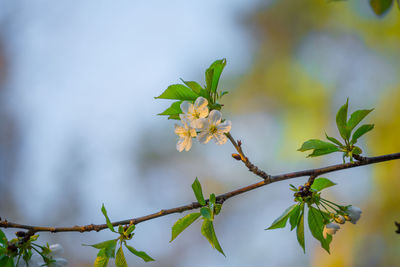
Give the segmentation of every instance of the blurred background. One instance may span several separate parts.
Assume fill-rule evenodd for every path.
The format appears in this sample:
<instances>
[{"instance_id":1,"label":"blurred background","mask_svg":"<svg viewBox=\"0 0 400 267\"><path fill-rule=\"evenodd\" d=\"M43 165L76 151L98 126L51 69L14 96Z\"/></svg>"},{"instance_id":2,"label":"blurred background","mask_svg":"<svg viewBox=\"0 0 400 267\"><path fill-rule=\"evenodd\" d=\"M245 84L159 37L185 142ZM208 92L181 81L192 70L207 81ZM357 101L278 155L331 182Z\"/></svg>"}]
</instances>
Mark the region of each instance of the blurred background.
<instances>
[{"instance_id":1,"label":"blurred background","mask_svg":"<svg viewBox=\"0 0 400 267\"><path fill-rule=\"evenodd\" d=\"M104 203L112 220L120 220L139 216L195 201L190 185L198 176L206 195L213 193L220 194L260 180L229 155L235 150L228 142L225 146L195 144L189 152L177 153L173 122L156 115L170 105L170 101L153 99L171 84L180 82L179 78L204 82L204 71L214 60L226 57L228 62L219 87L230 92L224 99L224 116L232 121L232 136L243 141L243 150L253 162L272 175L341 162L341 155L332 155L319 159L305 159L306 154L296 151L305 139L324 138L325 131L332 136L339 137L334 123L336 111L350 97L350 112L360 108L376 108L366 120L376 128L360 140L366 156L400 152L400 14L395 5L383 19L375 16L366 1L359 0L340 2L313 0L242 1L238 0L170 1L26 1L0 0L0 217L13 222L35 225L68 226L105 222L99 208ZM130 245L146 252L158 261L145 264L138 258L126 253L129 265L143 266L396 266L400 261L400 237L394 233L394 220L400 220L400 161L394 161L327 174L338 185L323 194L338 203L358 205L364 211L357 225L347 224L335 235L329 256L306 230L306 255L299 246L294 233L287 230L263 231L293 200L288 184L302 185L307 178L299 178L270 185L236 197L226 202L215 223L217 235L227 257L214 250L200 233L200 222L194 224L170 244L170 226L183 215L176 214L139 224ZM92 266L97 250L80 246L114 238L109 231L97 233L42 233L39 241L63 244L70 266ZM10 239L16 230L7 228L6 233Z\"/></svg>"}]
</instances>

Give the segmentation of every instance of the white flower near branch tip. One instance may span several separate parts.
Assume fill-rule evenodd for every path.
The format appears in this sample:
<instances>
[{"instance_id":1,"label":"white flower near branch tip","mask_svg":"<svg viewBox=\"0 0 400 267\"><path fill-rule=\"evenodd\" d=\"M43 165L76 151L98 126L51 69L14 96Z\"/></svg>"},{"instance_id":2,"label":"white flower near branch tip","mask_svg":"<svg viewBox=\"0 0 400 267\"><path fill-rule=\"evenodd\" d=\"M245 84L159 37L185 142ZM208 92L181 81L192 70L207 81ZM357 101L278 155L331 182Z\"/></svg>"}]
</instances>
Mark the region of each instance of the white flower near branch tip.
<instances>
[{"instance_id":1,"label":"white flower near branch tip","mask_svg":"<svg viewBox=\"0 0 400 267\"><path fill-rule=\"evenodd\" d=\"M360 218L362 212L360 208L354 206L350 206L347 210L348 215L351 223L356 224L356 223Z\"/></svg>"},{"instance_id":2,"label":"white flower near branch tip","mask_svg":"<svg viewBox=\"0 0 400 267\"><path fill-rule=\"evenodd\" d=\"M187 151L189 151L192 145L192 137L196 137L197 134L195 129L193 128L189 125L188 124L186 120L182 120L183 126L178 126L180 125L175 124L175 132L179 137L180 138L177 143L176 148L179 152L181 152L185 149Z\"/></svg>"},{"instance_id":3,"label":"white flower near branch tip","mask_svg":"<svg viewBox=\"0 0 400 267\"><path fill-rule=\"evenodd\" d=\"M220 111L216 110L212 110L209 115L207 119L202 119L199 121L200 126L199 128L200 132L198 136L199 142L204 144L208 143L212 139L214 139L215 143L221 145L226 143L227 138L224 133L228 133L231 129L231 121L228 120L222 123L221 124L222 116Z\"/></svg>"},{"instance_id":4,"label":"white flower near branch tip","mask_svg":"<svg viewBox=\"0 0 400 267\"><path fill-rule=\"evenodd\" d=\"M183 101L180 106L181 109L183 113L179 115L182 121L183 120L187 120L192 128L199 128L200 119L205 118L206 118L209 113L208 106L207 108L208 102L204 97L198 97L193 104L188 101Z\"/></svg>"},{"instance_id":5,"label":"white flower near branch tip","mask_svg":"<svg viewBox=\"0 0 400 267\"><path fill-rule=\"evenodd\" d=\"M340 228L341 227L337 224L333 223L330 223L326 225L325 226L323 230L323 235L325 239L327 236L327 234L332 235L334 235Z\"/></svg>"}]
</instances>

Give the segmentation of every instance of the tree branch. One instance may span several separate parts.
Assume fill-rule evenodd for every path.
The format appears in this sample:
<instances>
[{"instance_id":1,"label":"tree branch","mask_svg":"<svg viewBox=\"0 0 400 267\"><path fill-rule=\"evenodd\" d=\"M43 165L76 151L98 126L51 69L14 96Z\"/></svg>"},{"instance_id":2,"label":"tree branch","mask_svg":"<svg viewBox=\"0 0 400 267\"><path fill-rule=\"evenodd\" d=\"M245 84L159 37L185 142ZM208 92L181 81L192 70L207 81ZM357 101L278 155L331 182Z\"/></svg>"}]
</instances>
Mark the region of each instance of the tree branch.
<instances>
[{"instance_id":1,"label":"tree branch","mask_svg":"<svg viewBox=\"0 0 400 267\"><path fill-rule=\"evenodd\" d=\"M400 159L400 153L396 153L373 157L369 157L355 162L333 165L325 167L300 171L277 175L271 176L268 175L264 180L221 195L217 196L217 202L222 204L226 200L235 196L255 189L275 182L306 176L310 176L316 177L322 174L371 164L393 160ZM107 228L107 224L102 224L96 225L92 224L83 226L63 227L48 227L25 225L9 222L0 218L0 227L5 228L13 228L26 229L33 233L40 232L79 232L100 231ZM113 226L133 224L138 224L142 222L175 213L179 213L190 210L200 208L202 205L197 202L192 202L194 203L170 209L161 210L155 213L140 217L126 220L118 221L112 223ZM245 157L240 147L229 134L227 138L229 138L243 158L247 160L243 161L247 166L248 159Z\"/></svg>"}]
</instances>

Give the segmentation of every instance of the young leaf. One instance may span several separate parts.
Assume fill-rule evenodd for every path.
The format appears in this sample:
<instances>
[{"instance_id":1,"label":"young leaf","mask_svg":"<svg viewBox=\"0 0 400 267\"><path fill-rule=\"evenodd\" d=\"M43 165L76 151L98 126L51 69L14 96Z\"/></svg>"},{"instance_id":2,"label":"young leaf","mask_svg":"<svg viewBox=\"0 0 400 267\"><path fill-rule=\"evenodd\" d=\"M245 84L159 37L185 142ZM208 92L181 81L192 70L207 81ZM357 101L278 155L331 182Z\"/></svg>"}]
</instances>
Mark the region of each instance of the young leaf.
<instances>
[{"instance_id":1,"label":"young leaf","mask_svg":"<svg viewBox=\"0 0 400 267\"><path fill-rule=\"evenodd\" d=\"M217 60L211 64L211 65L206 71L206 75L207 91L210 92L214 93L216 91L219 81L222 72L226 64L226 59L220 59L222 60Z\"/></svg>"},{"instance_id":2,"label":"young leaf","mask_svg":"<svg viewBox=\"0 0 400 267\"><path fill-rule=\"evenodd\" d=\"M171 106L161 113L157 114L158 115L174 115L183 113L180 107L180 106L183 101L177 101L173 103L172 102Z\"/></svg>"},{"instance_id":3,"label":"young leaf","mask_svg":"<svg viewBox=\"0 0 400 267\"><path fill-rule=\"evenodd\" d=\"M200 95L201 90L204 90L201 85L200 86L197 82L193 81L184 81L182 78L181 81L194 92L199 95Z\"/></svg>"},{"instance_id":4,"label":"young leaf","mask_svg":"<svg viewBox=\"0 0 400 267\"><path fill-rule=\"evenodd\" d=\"M347 123L347 130L351 132L370 112L374 110L374 109L366 109L362 110L358 110L352 113L350 118Z\"/></svg>"},{"instance_id":5,"label":"young leaf","mask_svg":"<svg viewBox=\"0 0 400 267\"><path fill-rule=\"evenodd\" d=\"M366 133L370 131L374 128L374 124L365 124L361 126L354 132L354 133L351 140L351 143L354 144L357 142L358 138L359 138Z\"/></svg>"},{"instance_id":6,"label":"young leaf","mask_svg":"<svg viewBox=\"0 0 400 267\"><path fill-rule=\"evenodd\" d=\"M210 210L208 207L202 207L200 210L201 215L205 218L209 220L212 220L212 218Z\"/></svg>"},{"instance_id":7,"label":"young leaf","mask_svg":"<svg viewBox=\"0 0 400 267\"><path fill-rule=\"evenodd\" d=\"M101 210L103 214L106 219L106 223L109 229L113 232L115 232L114 227L113 227L109 218L107 214L107 212L103 203L102 206Z\"/></svg>"},{"instance_id":8,"label":"young leaf","mask_svg":"<svg viewBox=\"0 0 400 267\"><path fill-rule=\"evenodd\" d=\"M179 114L173 114L174 115L170 115L168 118L168 120L172 119L177 120L181 120L179 116Z\"/></svg>"},{"instance_id":9,"label":"young leaf","mask_svg":"<svg viewBox=\"0 0 400 267\"><path fill-rule=\"evenodd\" d=\"M300 245L303 249L303 250L305 254L305 247L304 230L304 205L302 211L301 209L301 214L300 214L298 222L296 231L297 239Z\"/></svg>"},{"instance_id":10,"label":"young leaf","mask_svg":"<svg viewBox=\"0 0 400 267\"><path fill-rule=\"evenodd\" d=\"M318 150L327 149L332 149L337 148L336 146L330 143L317 139L310 139L302 144L301 148L300 148L297 150L302 152L313 149L320 149Z\"/></svg>"},{"instance_id":11,"label":"young leaf","mask_svg":"<svg viewBox=\"0 0 400 267\"><path fill-rule=\"evenodd\" d=\"M302 204L298 204L293 210L291 213L289 220L291 227L291 231L297 226L301 209Z\"/></svg>"},{"instance_id":12,"label":"young leaf","mask_svg":"<svg viewBox=\"0 0 400 267\"><path fill-rule=\"evenodd\" d=\"M337 184L326 178L320 177L316 179L315 179L311 187L311 189L313 189L317 191L320 191L328 187L336 185Z\"/></svg>"},{"instance_id":13,"label":"young leaf","mask_svg":"<svg viewBox=\"0 0 400 267\"><path fill-rule=\"evenodd\" d=\"M264 230L283 228L286 226L286 223L289 218L289 217L294 210L297 205L295 204L289 207L273 222L271 226Z\"/></svg>"},{"instance_id":14,"label":"young leaf","mask_svg":"<svg viewBox=\"0 0 400 267\"><path fill-rule=\"evenodd\" d=\"M109 258L103 255L104 256L97 256L94 263L94 267L107 267L109 259Z\"/></svg>"},{"instance_id":15,"label":"young leaf","mask_svg":"<svg viewBox=\"0 0 400 267\"><path fill-rule=\"evenodd\" d=\"M336 116L336 122L339 132L343 139L348 140L349 138L350 133L347 130L347 118L348 104L348 100L347 98L346 104L343 105L339 110Z\"/></svg>"},{"instance_id":16,"label":"young leaf","mask_svg":"<svg viewBox=\"0 0 400 267\"><path fill-rule=\"evenodd\" d=\"M118 232L119 234L123 234L124 233L124 229L122 225L119 225L118 228Z\"/></svg>"},{"instance_id":17,"label":"young leaf","mask_svg":"<svg viewBox=\"0 0 400 267\"><path fill-rule=\"evenodd\" d=\"M216 197L214 193L210 194L209 202L213 204L215 204L216 200Z\"/></svg>"},{"instance_id":18,"label":"young leaf","mask_svg":"<svg viewBox=\"0 0 400 267\"><path fill-rule=\"evenodd\" d=\"M128 245L125 242L125 247L133 254L141 258L146 262L152 261L156 261L154 259L149 256L149 255L142 251L138 251L132 247Z\"/></svg>"},{"instance_id":19,"label":"young leaf","mask_svg":"<svg viewBox=\"0 0 400 267\"><path fill-rule=\"evenodd\" d=\"M324 218L320 211L310 205L308 215L308 220L309 228L311 232L314 237L315 238L320 241L322 247L329 253L330 253L329 248L330 241L329 240L324 238L323 235L324 222Z\"/></svg>"},{"instance_id":20,"label":"young leaf","mask_svg":"<svg viewBox=\"0 0 400 267\"><path fill-rule=\"evenodd\" d=\"M352 152L353 155L360 155L362 152L361 148L360 148L356 146L354 146Z\"/></svg>"},{"instance_id":21,"label":"young leaf","mask_svg":"<svg viewBox=\"0 0 400 267\"><path fill-rule=\"evenodd\" d=\"M205 236L212 246L225 256L225 255L219 243L215 233L212 221L205 219L204 220L201 229L201 233Z\"/></svg>"},{"instance_id":22,"label":"young leaf","mask_svg":"<svg viewBox=\"0 0 400 267\"><path fill-rule=\"evenodd\" d=\"M197 177L196 178L193 184L192 183L192 188L194 193L197 200L201 205L205 205L206 203L204 199L204 197L202 191L201 185Z\"/></svg>"},{"instance_id":23,"label":"young leaf","mask_svg":"<svg viewBox=\"0 0 400 267\"><path fill-rule=\"evenodd\" d=\"M325 133L327 139L337 145L341 147L345 146L339 141L335 138L329 136Z\"/></svg>"},{"instance_id":24,"label":"young leaf","mask_svg":"<svg viewBox=\"0 0 400 267\"><path fill-rule=\"evenodd\" d=\"M193 101L197 99L198 95L199 94L194 93L192 90L185 86L181 84L173 84L175 85L171 85L159 96L154 98L157 99L167 99L186 100Z\"/></svg>"},{"instance_id":25,"label":"young leaf","mask_svg":"<svg viewBox=\"0 0 400 267\"><path fill-rule=\"evenodd\" d=\"M4 244L5 245L7 244L7 240L6 236L2 230L0 230L0 244Z\"/></svg>"},{"instance_id":26,"label":"young leaf","mask_svg":"<svg viewBox=\"0 0 400 267\"><path fill-rule=\"evenodd\" d=\"M109 257L114 258L115 252L115 248L117 244L118 239L114 240L110 240L95 244L91 245L82 244L85 246L89 246L102 250L104 249L105 256ZM99 253L100 255L100 252Z\"/></svg>"},{"instance_id":27,"label":"young leaf","mask_svg":"<svg viewBox=\"0 0 400 267\"><path fill-rule=\"evenodd\" d=\"M220 212L222 208L222 204L215 204L214 211L217 216Z\"/></svg>"},{"instance_id":28,"label":"young leaf","mask_svg":"<svg viewBox=\"0 0 400 267\"><path fill-rule=\"evenodd\" d=\"M310 154L306 156L308 157L315 157L328 154L335 152L339 152L341 150L337 147L332 147L328 148L320 149L316 149Z\"/></svg>"},{"instance_id":29,"label":"young leaf","mask_svg":"<svg viewBox=\"0 0 400 267\"><path fill-rule=\"evenodd\" d=\"M128 267L123 251L122 246L120 246L117 252L115 260L116 267Z\"/></svg>"},{"instance_id":30,"label":"young leaf","mask_svg":"<svg viewBox=\"0 0 400 267\"><path fill-rule=\"evenodd\" d=\"M391 8L393 0L369 0L369 3L372 9L377 16L381 16L383 15Z\"/></svg>"},{"instance_id":31,"label":"young leaf","mask_svg":"<svg viewBox=\"0 0 400 267\"><path fill-rule=\"evenodd\" d=\"M130 225L126 231L126 235L127 233L128 235L132 233L135 229L135 224L131 224L133 225Z\"/></svg>"},{"instance_id":32,"label":"young leaf","mask_svg":"<svg viewBox=\"0 0 400 267\"><path fill-rule=\"evenodd\" d=\"M172 229L172 233L171 240L168 242L171 242L184 230L200 217L201 214L199 213L191 213L181 218L173 225Z\"/></svg>"}]
</instances>

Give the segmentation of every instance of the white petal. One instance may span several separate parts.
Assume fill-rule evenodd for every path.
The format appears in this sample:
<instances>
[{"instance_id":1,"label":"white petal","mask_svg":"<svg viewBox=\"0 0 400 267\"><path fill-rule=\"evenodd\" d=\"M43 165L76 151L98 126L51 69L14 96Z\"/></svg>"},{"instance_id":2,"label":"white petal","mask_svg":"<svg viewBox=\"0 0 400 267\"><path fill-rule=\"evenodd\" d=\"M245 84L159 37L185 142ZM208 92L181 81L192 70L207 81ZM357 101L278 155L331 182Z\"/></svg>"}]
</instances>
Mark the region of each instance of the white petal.
<instances>
[{"instance_id":1,"label":"white petal","mask_svg":"<svg viewBox=\"0 0 400 267\"><path fill-rule=\"evenodd\" d=\"M196 110L200 109L204 109L202 108L207 107L208 103L207 99L206 99L203 97L198 97L195 102L194 105L196 109Z\"/></svg>"},{"instance_id":2,"label":"white petal","mask_svg":"<svg viewBox=\"0 0 400 267\"><path fill-rule=\"evenodd\" d=\"M198 137L199 142L205 144L209 142L212 138L212 134L211 134L207 131L203 131L199 133L197 139Z\"/></svg>"},{"instance_id":3,"label":"white petal","mask_svg":"<svg viewBox=\"0 0 400 267\"><path fill-rule=\"evenodd\" d=\"M62 258L53 258L53 260L57 261L55 262L50 264L49 266L60 267L64 266L68 264L68 261L66 259Z\"/></svg>"},{"instance_id":4,"label":"white petal","mask_svg":"<svg viewBox=\"0 0 400 267\"><path fill-rule=\"evenodd\" d=\"M194 128L199 129L201 131L208 131L209 126L208 119L204 118L200 118L202 119L198 119L194 121L193 122L192 124Z\"/></svg>"},{"instance_id":5,"label":"white petal","mask_svg":"<svg viewBox=\"0 0 400 267\"><path fill-rule=\"evenodd\" d=\"M183 127L176 124L175 125L175 134L176 134L181 137L183 137L187 135L187 129L186 129Z\"/></svg>"},{"instance_id":6,"label":"white petal","mask_svg":"<svg viewBox=\"0 0 400 267\"><path fill-rule=\"evenodd\" d=\"M217 110L212 110L209 114L209 120L210 124L214 125L218 125L220 122L222 118L222 113Z\"/></svg>"},{"instance_id":7,"label":"white petal","mask_svg":"<svg viewBox=\"0 0 400 267\"><path fill-rule=\"evenodd\" d=\"M183 113L188 113L190 105L194 105L193 104L187 101L183 101L180 106L181 109Z\"/></svg>"},{"instance_id":8,"label":"white petal","mask_svg":"<svg viewBox=\"0 0 400 267\"><path fill-rule=\"evenodd\" d=\"M185 151L189 151L192 146L192 138L187 138L186 146L185 147Z\"/></svg>"},{"instance_id":9,"label":"white petal","mask_svg":"<svg viewBox=\"0 0 400 267\"><path fill-rule=\"evenodd\" d=\"M179 152L182 152L185 147L186 147L187 139L188 138L180 138L177 143L176 148Z\"/></svg>"},{"instance_id":10,"label":"white petal","mask_svg":"<svg viewBox=\"0 0 400 267\"><path fill-rule=\"evenodd\" d=\"M213 135L214 140L216 144L221 145L226 143L227 142L227 138L224 134L220 133L217 133Z\"/></svg>"},{"instance_id":11,"label":"white petal","mask_svg":"<svg viewBox=\"0 0 400 267\"><path fill-rule=\"evenodd\" d=\"M194 128L190 128L190 136L192 137L196 137L197 135L197 133L195 129Z\"/></svg>"},{"instance_id":12,"label":"white petal","mask_svg":"<svg viewBox=\"0 0 400 267\"><path fill-rule=\"evenodd\" d=\"M217 126L219 132L220 131L224 133L228 133L231 129L231 122L230 120L226 120L226 121L222 123Z\"/></svg>"},{"instance_id":13,"label":"white petal","mask_svg":"<svg viewBox=\"0 0 400 267\"><path fill-rule=\"evenodd\" d=\"M63 247L59 244L52 244L54 245L50 245L50 247L49 247L51 251L50 255L51 254L52 255L62 254L64 251Z\"/></svg>"},{"instance_id":14,"label":"white petal","mask_svg":"<svg viewBox=\"0 0 400 267\"><path fill-rule=\"evenodd\" d=\"M204 118L208 116L209 111L207 106L203 107L197 109L198 117L200 118Z\"/></svg>"}]
</instances>

